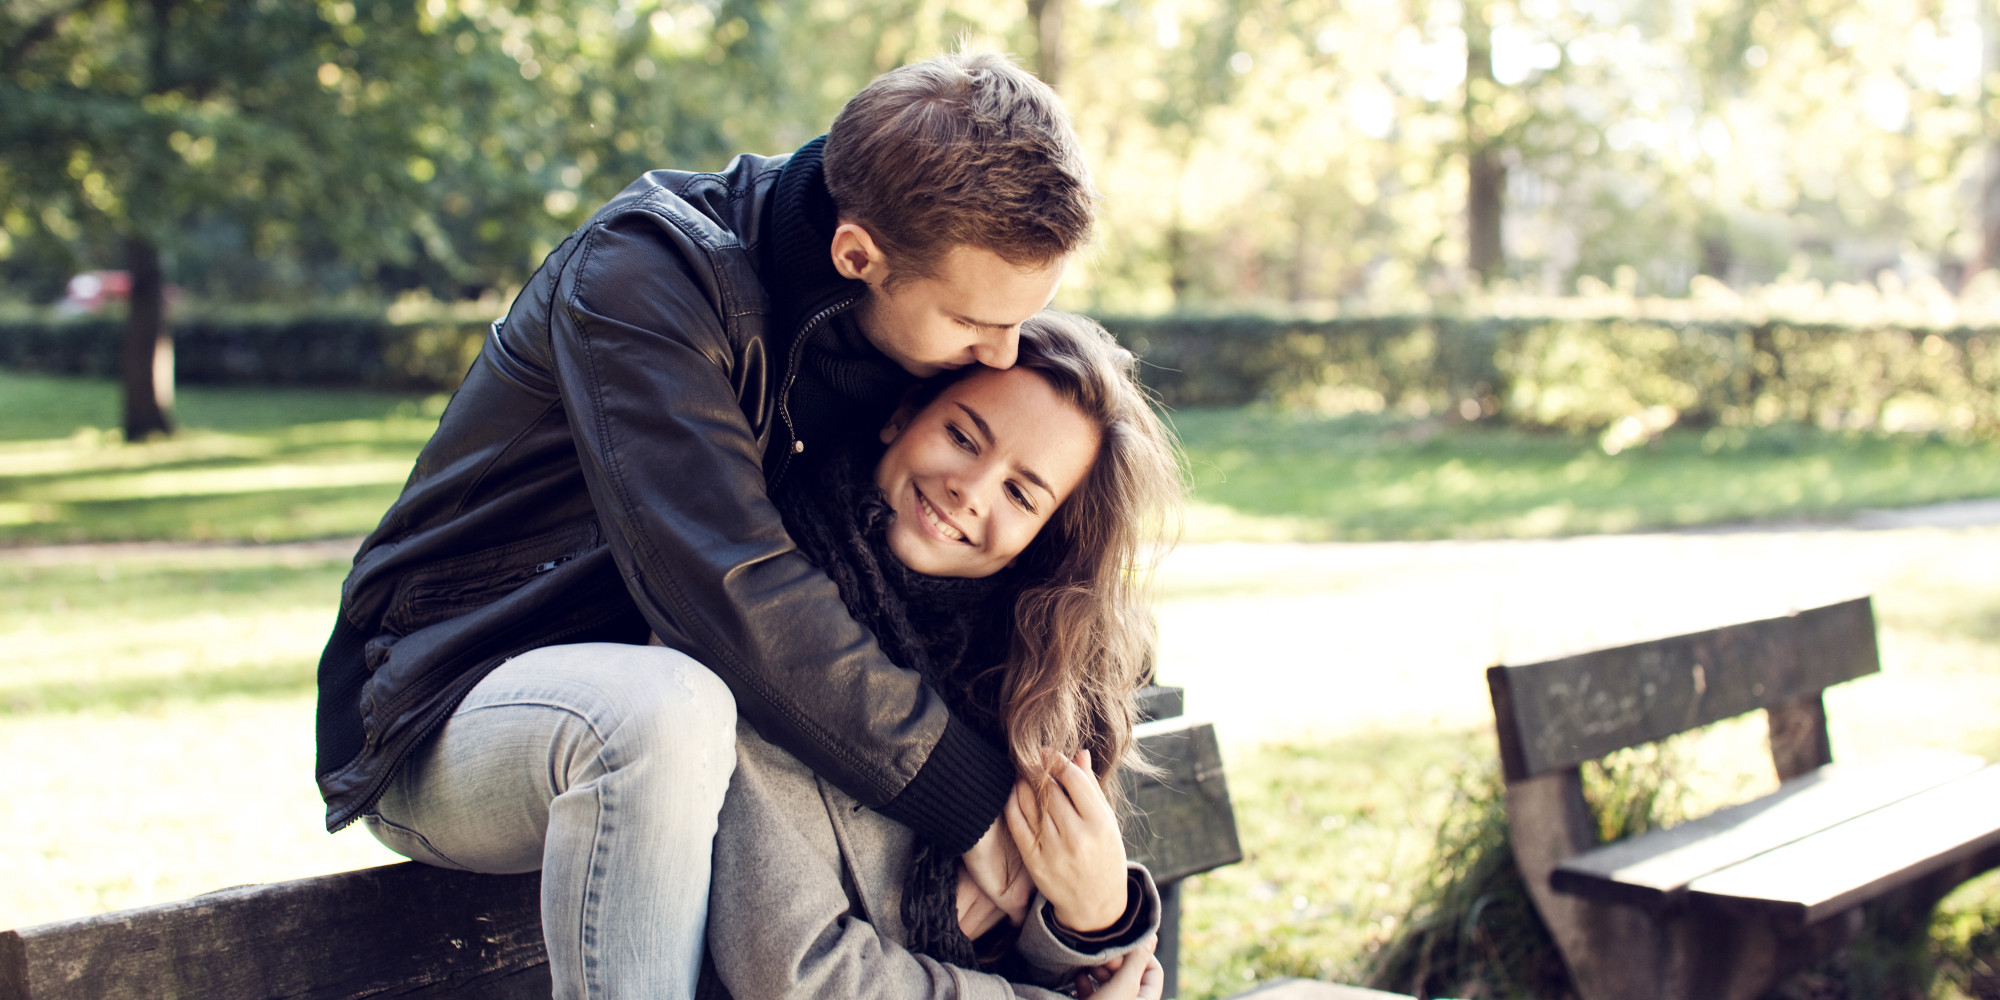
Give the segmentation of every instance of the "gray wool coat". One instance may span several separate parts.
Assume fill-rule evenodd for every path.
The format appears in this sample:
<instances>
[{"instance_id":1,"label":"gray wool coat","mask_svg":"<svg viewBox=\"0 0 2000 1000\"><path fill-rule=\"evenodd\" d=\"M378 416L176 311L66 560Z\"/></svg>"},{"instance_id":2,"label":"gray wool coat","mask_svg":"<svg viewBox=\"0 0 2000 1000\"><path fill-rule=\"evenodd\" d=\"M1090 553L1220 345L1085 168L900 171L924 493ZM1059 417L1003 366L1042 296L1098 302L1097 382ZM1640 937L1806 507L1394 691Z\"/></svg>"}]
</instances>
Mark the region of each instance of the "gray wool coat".
<instances>
[{"instance_id":1,"label":"gray wool coat","mask_svg":"<svg viewBox=\"0 0 2000 1000\"><path fill-rule=\"evenodd\" d=\"M912 830L871 810L816 775L790 754L765 741L746 720L738 719L738 763L722 810L715 847L707 942L713 972L736 1000L959 1000L1054 1000L1076 972L1135 950L1135 944L1084 954L1061 944L1046 924L1047 901L1037 895L1014 948L1036 974L1037 983L1010 982L995 975L958 968L906 950L906 931L901 918L902 887L913 847ZM1161 903L1150 876L1144 876L1145 898L1138 925L1158 930Z\"/></svg>"}]
</instances>

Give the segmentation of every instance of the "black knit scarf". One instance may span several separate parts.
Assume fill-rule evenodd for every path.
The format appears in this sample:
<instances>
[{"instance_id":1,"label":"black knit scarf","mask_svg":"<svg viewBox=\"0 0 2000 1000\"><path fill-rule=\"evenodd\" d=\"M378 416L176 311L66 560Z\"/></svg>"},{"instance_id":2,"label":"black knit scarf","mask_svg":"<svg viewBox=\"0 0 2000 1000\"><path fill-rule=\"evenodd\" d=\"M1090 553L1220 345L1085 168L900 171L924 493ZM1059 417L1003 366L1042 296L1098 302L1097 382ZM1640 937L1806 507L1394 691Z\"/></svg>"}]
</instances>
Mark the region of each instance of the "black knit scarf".
<instances>
[{"instance_id":1,"label":"black knit scarf","mask_svg":"<svg viewBox=\"0 0 2000 1000\"><path fill-rule=\"evenodd\" d=\"M1010 570L982 579L935 578L910 571L888 550L885 532L896 516L873 482L873 470L882 450L870 438L849 438L811 467L784 479L772 496L801 552L833 580L852 615L871 631L891 661L920 673L958 718L995 743L1005 744L999 715L1001 672L989 669L1004 660L1018 581ZM958 858L919 840L905 879L902 913L910 949L967 969L979 967L977 949L959 928L956 909Z\"/></svg>"}]
</instances>

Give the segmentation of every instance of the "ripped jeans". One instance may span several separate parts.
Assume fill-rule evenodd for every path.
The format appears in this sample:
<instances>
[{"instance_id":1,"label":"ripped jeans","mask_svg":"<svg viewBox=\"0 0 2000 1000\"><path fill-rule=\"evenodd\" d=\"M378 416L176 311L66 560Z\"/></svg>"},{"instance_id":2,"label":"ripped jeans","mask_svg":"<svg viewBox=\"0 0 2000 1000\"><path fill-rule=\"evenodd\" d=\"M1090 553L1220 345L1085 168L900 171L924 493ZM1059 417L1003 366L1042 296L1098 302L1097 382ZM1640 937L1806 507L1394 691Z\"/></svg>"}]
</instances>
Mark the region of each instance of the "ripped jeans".
<instances>
[{"instance_id":1,"label":"ripped jeans","mask_svg":"<svg viewBox=\"0 0 2000 1000\"><path fill-rule=\"evenodd\" d=\"M498 874L542 870L542 920L556 999L692 998L703 952L712 846L720 808L734 767L736 710L732 696L719 678L685 654L662 647L594 643L542 648L509 660L476 685L432 743L408 760L364 823L380 842L406 857L438 866Z\"/></svg>"}]
</instances>

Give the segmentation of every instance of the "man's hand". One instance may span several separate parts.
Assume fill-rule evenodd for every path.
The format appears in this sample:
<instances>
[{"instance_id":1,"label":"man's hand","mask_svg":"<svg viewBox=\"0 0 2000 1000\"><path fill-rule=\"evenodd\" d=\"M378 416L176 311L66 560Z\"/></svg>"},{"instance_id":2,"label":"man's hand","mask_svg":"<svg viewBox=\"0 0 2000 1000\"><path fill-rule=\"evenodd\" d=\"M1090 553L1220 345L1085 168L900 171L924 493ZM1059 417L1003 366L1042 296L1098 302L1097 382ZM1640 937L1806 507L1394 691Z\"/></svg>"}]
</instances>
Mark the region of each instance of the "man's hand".
<instances>
[{"instance_id":1,"label":"man's hand","mask_svg":"<svg viewBox=\"0 0 2000 1000\"><path fill-rule=\"evenodd\" d=\"M971 850L962 855L960 886L960 909L962 927L967 910L966 881L968 877L987 900L1017 926L1024 920L1036 887L1028 872L1014 838L1001 819L997 818ZM968 937L977 938L976 934L968 933Z\"/></svg>"},{"instance_id":2,"label":"man's hand","mask_svg":"<svg viewBox=\"0 0 2000 1000\"><path fill-rule=\"evenodd\" d=\"M1112 810L1089 765L1089 751L1081 751L1075 760L1061 760L1052 770L1053 781L1046 805L1039 801L1027 781L1018 781L1003 814L1033 882L1049 901L1056 919L1072 932L1091 933L1110 927L1123 915L1127 902L1127 872L1123 841Z\"/></svg>"},{"instance_id":3,"label":"man's hand","mask_svg":"<svg viewBox=\"0 0 2000 1000\"><path fill-rule=\"evenodd\" d=\"M1077 996L1086 1000L1161 1000L1164 988L1164 969L1154 954L1157 944L1157 936L1149 936L1141 945L1139 950L1095 968L1076 974Z\"/></svg>"}]
</instances>

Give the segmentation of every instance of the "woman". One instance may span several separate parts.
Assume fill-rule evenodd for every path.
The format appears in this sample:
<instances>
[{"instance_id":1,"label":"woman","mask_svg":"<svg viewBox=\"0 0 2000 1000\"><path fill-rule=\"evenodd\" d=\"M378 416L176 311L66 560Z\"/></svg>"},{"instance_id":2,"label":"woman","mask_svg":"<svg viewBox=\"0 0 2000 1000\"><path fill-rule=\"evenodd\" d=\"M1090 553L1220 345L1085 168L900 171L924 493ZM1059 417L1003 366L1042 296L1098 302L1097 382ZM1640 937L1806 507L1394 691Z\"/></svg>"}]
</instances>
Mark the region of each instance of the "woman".
<instances>
[{"instance_id":1,"label":"woman","mask_svg":"<svg viewBox=\"0 0 2000 1000\"><path fill-rule=\"evenodd\" d=\"M1088 319L1045 312L1023 326L1018 364L1007 372L977 368L926 386L881 429L881 448L854 443L773 495L802 551L831 577L856 616L899 664L920 671L955 711L1007 742L1021 776L1004 819L1036 889L1031 905L912 840L911 831L863 807L739 722L738 761L717 834L704 993L738 998L1039 996L1088 968L1077 988L1104 997L1159 997L1161 975L1150 951L1159 916L1157 892L1141 867L1127 866L1106 785L1132 748L1129 705L1150 653L1152 625L1135 600L1153 533L1178 498L1180 481L1171 439L1132 378L1133 359Z\"/></svg>"}]
</instances>

